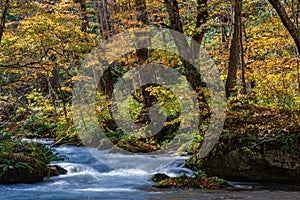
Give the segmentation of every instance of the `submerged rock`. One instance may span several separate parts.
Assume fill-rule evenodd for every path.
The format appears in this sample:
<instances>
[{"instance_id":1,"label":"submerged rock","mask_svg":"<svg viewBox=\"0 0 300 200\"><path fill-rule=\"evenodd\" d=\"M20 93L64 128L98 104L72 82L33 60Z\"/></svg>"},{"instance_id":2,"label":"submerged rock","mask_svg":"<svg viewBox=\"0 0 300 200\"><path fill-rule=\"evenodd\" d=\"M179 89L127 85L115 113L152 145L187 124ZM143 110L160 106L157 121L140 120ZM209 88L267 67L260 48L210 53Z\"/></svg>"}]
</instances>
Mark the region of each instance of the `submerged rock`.
<instances>
[{"instance_id":1,"label":"submerged rock","mask_svg":"<svg viewBox=\"0 0 300 200\"><path fill-rule=\"evenodd\" d=\"M222 156L214 156L207 159L203 164L202 169L207 172L208 176L218 176L224 178L228 180L249 181L255 181L278 182L300 182L300 156L282 152L283 151L277 150L270 150L263 153L257 153L253 154L243 151L233 150Z\"/></svg>"}]
</instances>

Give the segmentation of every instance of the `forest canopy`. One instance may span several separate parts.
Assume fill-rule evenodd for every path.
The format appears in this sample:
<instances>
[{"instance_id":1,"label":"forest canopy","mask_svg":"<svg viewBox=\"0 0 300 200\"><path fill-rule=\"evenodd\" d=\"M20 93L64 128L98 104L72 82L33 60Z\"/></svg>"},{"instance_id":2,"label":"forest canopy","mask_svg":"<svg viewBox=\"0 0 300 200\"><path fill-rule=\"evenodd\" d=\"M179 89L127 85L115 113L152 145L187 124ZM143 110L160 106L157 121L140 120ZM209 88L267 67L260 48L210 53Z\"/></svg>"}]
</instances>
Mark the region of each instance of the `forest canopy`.
<instances>
[{"instance_id":1,"label":"forest canopy","mask_svg":"<svg viewBox=\"0 0 300 200\"><path fill-rule=\"evenodd\" d=\"M209 54L220 72L220 78L224 83L228 101L242 105L246 102L259 108L264 107L280 115L280 111L295 113L291 116L298 116L300 107L299 29L300 3L295 0L243 0L222 1L217 0L61 0L1 0L0 12L1 16L0 29L0 133L33 137L54 137L58 142L65 141L79 143L73 122L72 99L73 84L79 78L77 74L83 61L93 49L113 36L126 30L150 26L165 28L180 32L198 42ZM159 63L175 69L185 76L197 93L203 119L209 118L209 108L205 109L209 102L205 102L206 89L199 76L192 67L178 56L167 52L148 49L137 49L119 58L109 66L99 81L96 110L101 127L109 134L112 140L122 141L121 147L127 138L122 136L111 120L110 100L115 82L132 68L145 63ZM165 88L152 85L140 87L140 92L131 98L131 117L141 123L148 122L144 118L152 104L158 100L166 102L173 98L172 93ZM167 135L176 130L178 109L176 102L172 100L167 111L171 128ZM165 140L165 136L157 136L154 142ZM263 129L273 129L271 125ZM295 123L299 127L298 117ZM147 146L145 148L155 148Z\"/></svg>"}]
</instances>

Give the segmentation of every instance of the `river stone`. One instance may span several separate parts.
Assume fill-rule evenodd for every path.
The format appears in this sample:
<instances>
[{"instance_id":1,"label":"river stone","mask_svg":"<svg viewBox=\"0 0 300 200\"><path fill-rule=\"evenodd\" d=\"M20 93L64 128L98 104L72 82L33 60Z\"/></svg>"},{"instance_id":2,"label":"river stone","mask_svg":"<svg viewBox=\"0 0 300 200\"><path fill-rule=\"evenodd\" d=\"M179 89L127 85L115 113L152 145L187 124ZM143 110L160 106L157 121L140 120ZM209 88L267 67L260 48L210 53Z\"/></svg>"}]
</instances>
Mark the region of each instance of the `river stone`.
<instances>
[{"instance_id":1,"label":"river stone","mask_svg":"<svg viewBox=\"0 0 300 200\"><path fill-rule=\"evenodd\" d=\"M7 184L26 183L32 183L43 182L45 177L53 176L57 176L61 174L66 174L68 170L66 170L61 167L57 165L53 165L49 167L51 168L40 169L40 170L31 171L28 169L19 169L11 170L5 174L1 177L0 178L0 184Z\"/></svg>"},{"instance_id":2,"label":"river stone","mask_svg":"<svg viewBox=\"0 0 300 200\"><path fill-rule=\"evenodd\" d=\"M169 176L163 173L156 173L158 174L154 174L149 180L149 181L154 182L159 182L166 179L171 178Z\"/></svg>"},{"instance_id":3,"label":"river stone","mask_svg":"<svg viewBox=\"0 0 300 200\"><path fill-rule=\"evenodd\" d=\"M295 155L287 153L282 152L279 150L270 150L263 153L264 154L258 153L253 154L243 151L238 151L234 150L229 152L223 156L215 156L211 157L204 161L202 169L206 171L209 176L218 176L225 179L229 180L240 181L250 181L283 182L300 182L300 155Z\"/></svg>"},{"instance_id":4,"label":"river stone","mask_svg":"<svg viewBox=\"0 0 300 200\"><path fill-rule=\"evenodd\" d=\"M57 176L62 174L66 174L67 172L68 171L63 168L57 165L51 165L50 168L50 176Z\"/></svg>"},{"instance_id":5,"label":"river stone","mask_svg":"<svg viewBox=\"0 0 300 200\"><path fill-rule=\"evenodd\" d=\"M42 172L34 171L36 172L31 172L27 169L19 169L15 170L12 170L7 173L0 178L0 184L5 184L24 183L31 183L42 182L44 178L44 173L45 175L46 171Z\"/></svg>"}]
</instances>

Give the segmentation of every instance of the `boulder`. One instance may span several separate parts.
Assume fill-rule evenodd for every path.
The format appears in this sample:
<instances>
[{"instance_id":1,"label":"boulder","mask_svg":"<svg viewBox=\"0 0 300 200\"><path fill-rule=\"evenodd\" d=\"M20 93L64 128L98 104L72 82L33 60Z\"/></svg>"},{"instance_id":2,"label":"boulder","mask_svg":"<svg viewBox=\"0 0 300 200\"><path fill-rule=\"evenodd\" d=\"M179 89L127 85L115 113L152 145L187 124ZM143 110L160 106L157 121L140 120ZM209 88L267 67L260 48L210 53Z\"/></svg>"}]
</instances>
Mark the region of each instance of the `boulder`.
<instances>
[{"instance_id":1,"label":"boulder","mask_svg":"<svg viewBox=\"0 0 300 200\"><path fill-rule=\"evenodd\" d=\"M57 176L62 174L66 174L67 172L68 171L63 168L57 165L51 165L50 168L50 176Z\"/></svg>"},{"instance_id":2,"label":"boulder","mask_svg":"<svg viewBox=\"0 0 300 200\"><path fill-rule=\"evenodd\" d=\"M258 153L252 154L248 152L242 151L233 150L222 156L213 156L204 161L203 165L202 170L206 171L209 176L218 176L225 179L229 180L242 181L254 181L277 182L300 182L300 155L295 155L283 152L279 150L269 150L263 153Z\"/></svg>"},{"instance_id":3,"label":"boulder","mask_svg":"<svg viewBox=\"0 0 300 200\"><path fill-rule=\"evenodd\" d=\"M48 168L32 171L32 170L25 168L23 168L11 170L6 173L0 177L0 184L7 184L26 183L33 183L42 182L45 180L44 177L55 176L57 176L61 174L66 174L68 170L66 170L61 167L57 165L53 165Z\"/></svg>"},{"instance_id":4,"label":"boulder","mask_svg":"<svg viewBox=\"0 0 300 200\"><path fill-rule=\"evenodd\" d=\"M31 172L27 169L15 169L17 170L12 170L7 173L0 178L0 184L6 184L25 183L30 183L43 182L44 177L44 173L45 175L46 171L39 171Z\"/></svg>"}]
</instances>

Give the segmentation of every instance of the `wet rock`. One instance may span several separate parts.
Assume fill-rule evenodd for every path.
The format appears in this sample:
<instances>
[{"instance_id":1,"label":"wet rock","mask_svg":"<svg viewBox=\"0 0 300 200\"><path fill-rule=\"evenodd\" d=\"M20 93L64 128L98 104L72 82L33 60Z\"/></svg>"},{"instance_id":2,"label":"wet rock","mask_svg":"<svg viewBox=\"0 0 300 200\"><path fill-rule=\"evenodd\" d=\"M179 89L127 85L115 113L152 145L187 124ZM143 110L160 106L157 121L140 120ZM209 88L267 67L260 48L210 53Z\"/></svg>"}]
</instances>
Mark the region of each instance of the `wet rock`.
<instances>
[{"instance_id":1,"label":"wet rock","mask_svg":"<svg viewBox=\"0 0 300 200\"><path fill-rule=\"evenodd\" d=\"M149 181L154 182L159 182L166 179L171 178L169 176L163 173L156 173L158 174L154 174L149 180Z\"/></svg>"},{"instance_id":2,"label":"wet rock","mask_svg":"<svg viewBox=\"0 0 300 200\"><path fill-rule=\"evenodd\" d=\"M181 175L183 176L168 178L163 177L165 178L163 180L159 181L153 185L154 187L159 188L186 188L184 189L191 188L199 188L197 189L206 188L219 188L226 187L229 185L228 184L225 180L214 177L198 176L190 177L185 175Z\"/></svg>"},{"instance_id":3,"label":"wet rock","mask_svg":"<svg viewBox=\"0 0 300 200\"><path fill-rule=\"evenodd\" d=\"M50 169L50 176L55 176L62 175L68 173L66 172L68 171L63 168L57 165L51 165L49 171Z\"/></svg>"},{"instance_id":4,"label":"wet rock","mask_svg":"<svg viewBox=\"0 0 300 200\"><path fill-rule=\"evenodd\" d=\"M214 156L207 159L203 164L202 170L206 171L209 176L218 176L224 178L228 180L243 181L255 181L278 182L300 182L300 156L282 152L279 150L270 150L263 153L257 153L253 154L243 151L239 151L233 150L222 156Z\"/></svg>"},{"instance_id":5,"label":"wet rock","mask_svg":"<svg viewBox=\"0 0 300 200\"><path fill-rule=\"evenodd\" d=\"M44 173L45 175L46 171L37 171L31 172L30 170L26 169L15 169L17 170L12 170L7 173L0 178L0 184L5 184L24 183L31 183L42 182L44 178Z\"/></svg>"},{"instance_id":6,"label":"wet rock","mask_svg":"<svg viewBox=\"0 0 300 200\"><path fill-rule=\"evenodd\" d=\"M32 183L43 182L45 177L53 176L57 176L61 174L66 174L68 170L66 170L61 167L57 165L51 165L53 166L43 168L37 170L33 170L28 168L18 169L11 170L7 172L0 177L0 184L7 184L26 183Z\"/></svg>"}]
</instances>

